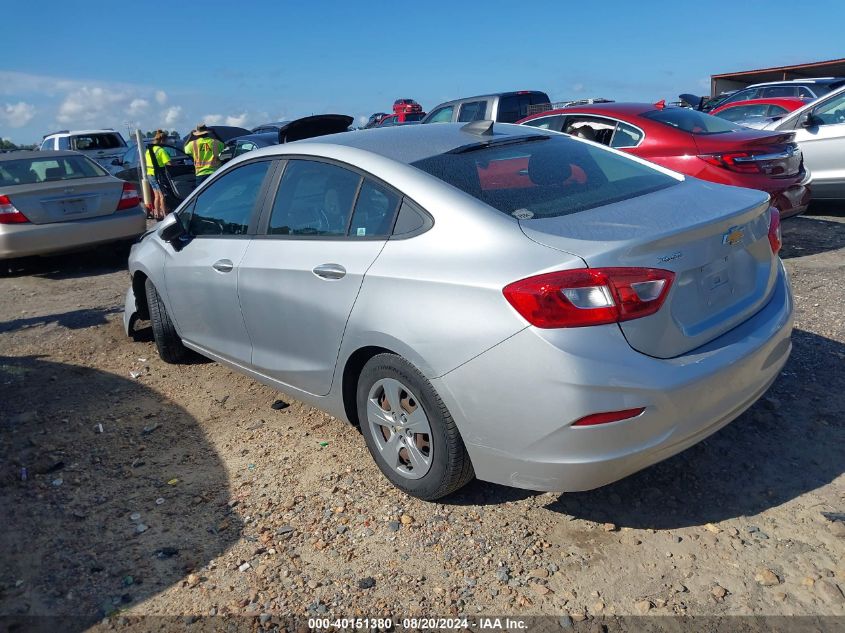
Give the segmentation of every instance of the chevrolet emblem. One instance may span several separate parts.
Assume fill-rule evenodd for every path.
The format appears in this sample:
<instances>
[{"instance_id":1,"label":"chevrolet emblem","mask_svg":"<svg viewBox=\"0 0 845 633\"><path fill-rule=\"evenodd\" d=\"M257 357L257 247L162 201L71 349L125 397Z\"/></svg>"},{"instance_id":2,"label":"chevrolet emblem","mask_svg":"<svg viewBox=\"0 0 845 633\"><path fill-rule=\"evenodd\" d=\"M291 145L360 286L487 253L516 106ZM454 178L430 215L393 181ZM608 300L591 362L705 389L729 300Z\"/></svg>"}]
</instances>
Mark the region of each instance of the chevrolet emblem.
<instances>
[{"instance_id":1,"label":"chevrolet emblem","mask_svg":"<svg viewBox=\"0 0 845 633\"><path fill-rule=\"evenodd\" d=\"M743 241L744 237L744 231L740 228L735 226L730 228L722 237L722 243L731 246L735 246Z\"/></svg>"}]
</instances>

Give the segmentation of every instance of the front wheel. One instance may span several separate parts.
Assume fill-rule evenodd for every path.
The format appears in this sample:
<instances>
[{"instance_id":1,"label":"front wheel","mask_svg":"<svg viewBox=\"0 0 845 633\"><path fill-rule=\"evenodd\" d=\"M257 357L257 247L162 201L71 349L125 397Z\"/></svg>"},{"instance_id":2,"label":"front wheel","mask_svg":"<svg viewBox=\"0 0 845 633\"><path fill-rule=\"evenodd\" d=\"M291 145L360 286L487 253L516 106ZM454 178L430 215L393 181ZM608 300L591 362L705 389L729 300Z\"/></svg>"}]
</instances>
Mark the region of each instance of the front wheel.
<instances>
[{"instance_id":1,"label":"front wheel","mask_svg":"<svg viewBox=\"0 0 845 633\"><path fill-rule=\"evenodd\" d=\"M165 362L173 364L183 362L188 355L188 351L183 344L167 312L164 304L157 290L149 278L145 283L145 289L154 339L159 355Z\"/></svg>"},{"instance_id":2,"label":"front wheel","mask_svg":"<svg viewBox=\"0 0 845 633\"><path fill-rule=\"evenodd\" d=\"M397 487L412 496L427 500L437 499L455 491L470 481L474 476L472 465L459 432L448 410L432 386L419 370L406 360L394 354L385 353L373 357L364 367L358 381L357 406L361 429L371 454L384 475Z\"/></svg>"}]
</instances>

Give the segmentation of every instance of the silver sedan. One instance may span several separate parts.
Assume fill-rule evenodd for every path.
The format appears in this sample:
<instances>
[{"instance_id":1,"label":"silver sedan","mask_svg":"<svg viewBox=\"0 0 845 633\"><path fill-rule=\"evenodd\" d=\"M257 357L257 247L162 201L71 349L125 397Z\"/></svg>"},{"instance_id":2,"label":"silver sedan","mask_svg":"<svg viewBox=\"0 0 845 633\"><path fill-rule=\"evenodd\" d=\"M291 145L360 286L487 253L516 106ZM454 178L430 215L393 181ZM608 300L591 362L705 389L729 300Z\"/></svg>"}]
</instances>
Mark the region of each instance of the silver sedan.
<instances>
[{"instance_id":1,"label":"silver sedan","mask_svg":"<svg viewBox=\"0 0 845 633\"><path fill-rule=\"evenodd\" d=\"M39 151L0 154L0 260L6 260L3 271L9 268L8 260L21 257L51 254L116 242L131 242L146 230L146 214L140 205L138 193L135 187L110 175L101 167L83 155L70 151Z\"/></svg>"},{"instance_id":2,"label":"silver sedan","mask_svg":"<svg viewBox=\"0 0 845 633\"><path fill-rule=\"evenodd\" d=\"M685 449L729 423L759 398L777 377L791 350L792 299L781 259L779 221L765 193L691 179L605 147L556 133L482 121L465 125L411 126L346 133L257 150L229 163L132 250L124 323L129 334L140 320L150 320L159 353L166 362L180 362L192 349L360 427L370 452L384 475L399 488L419 498L436 500L473 478L534 490L577 491L607 484Z\"/></svg>"}]
</instances>

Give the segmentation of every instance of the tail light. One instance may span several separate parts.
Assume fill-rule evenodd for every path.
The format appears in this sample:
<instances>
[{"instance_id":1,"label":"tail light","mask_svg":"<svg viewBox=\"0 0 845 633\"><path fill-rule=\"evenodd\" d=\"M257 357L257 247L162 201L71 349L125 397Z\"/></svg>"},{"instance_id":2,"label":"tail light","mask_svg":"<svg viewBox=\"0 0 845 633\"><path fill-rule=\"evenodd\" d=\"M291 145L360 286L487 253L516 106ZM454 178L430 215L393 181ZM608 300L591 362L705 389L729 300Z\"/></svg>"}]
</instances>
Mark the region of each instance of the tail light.
<instances>
[{"instance_id":1,"label":"tail light","mask_svg":"<svg viewBox=\"0 0 845 633\"><path fill-rule=\"evenodd\" d=\"M13 205L8 196L4 195L0 195L0 224L13 224L28 223L29 221L27 217Z\"/></svg>"},{"instance_id":2,"label":"tail light","mask_svg":"<svg viewBox=\"0 0 845 633\"><path fill-rule=\"evenodd\" d=\"M773 254L777 255L782 247L782 234L780 216L779 212L776 208L772 207L769 210L770 216L770 220L768 232L768 237Z\"/></svg>"},{"instance_id":3,"label":"tail light","mask_svg":"<svg viewBox=\"0 0 845 633\"><path fill-rule=\"evenodd\" d=\"M728 152L730 153L700 155L699 158L712 165L724 168L741 173L753 173L757 174L762 173L759 165L750 152Z\"/></svg>"},{"instance_id":4,"label":"tail light","mask_svg":"<svg viewBox=\"0 0 845 633\"><path fill-rule=\"evenodd\" d=\"M140 202L139 196L135 186L128 182L123 184L122 194L118 204L116 210L125 210L134 208L138 206Z\"/></svg>"},{"instance_id":5,"label":"tail light","mask_svg":"<svg viewBox=\"0 0 845 633\"><path fill-rule=\"evenodd\" d=\"M510 284L503 289L504 296L517 312L533 326L546 329L570 327L580 327L613 323L631 320L651 315L658 311L664 302L674 278L674 272L660 269L619 267L612 268L582 269L549 273L528 278Z\"/></svg>"}]
</instances>

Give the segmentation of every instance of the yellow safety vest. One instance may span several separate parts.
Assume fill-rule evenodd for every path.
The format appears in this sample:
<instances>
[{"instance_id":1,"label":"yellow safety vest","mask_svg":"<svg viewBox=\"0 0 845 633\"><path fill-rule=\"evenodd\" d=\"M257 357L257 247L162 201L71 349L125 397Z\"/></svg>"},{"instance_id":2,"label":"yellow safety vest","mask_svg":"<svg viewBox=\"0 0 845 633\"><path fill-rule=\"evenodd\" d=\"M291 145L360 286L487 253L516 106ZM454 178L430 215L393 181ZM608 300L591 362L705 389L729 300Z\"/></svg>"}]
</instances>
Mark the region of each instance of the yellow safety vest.
<instances>
[{"instance_id":1,"label":"yellow safety vest","mask_svg":"<svg viewBox=\"0 0 845 633\"><path fill-rule=\"evenodd\" d=\"M223 143L215 139L206 136L192 141L186 144L184 149L185 153L191 155L193 159L196 176L208 175L214 172L220 165L219 154L225 147Z\"/></svg>"},{"instance_id":2,"label":"yellow safety vest","mask_svg":"<svg viewBox=\"0 0 845 633\"><path fill-rule=\"evenodd\" d=\"M150 160L150 150L151 150L155 158L157 164L161 167L163 167L171 161L170 157L166 151L160 146L154 145L146 148L144 153L147 175L152 176L156 175L154 166Z\"/></svg>"}]
</instances>

